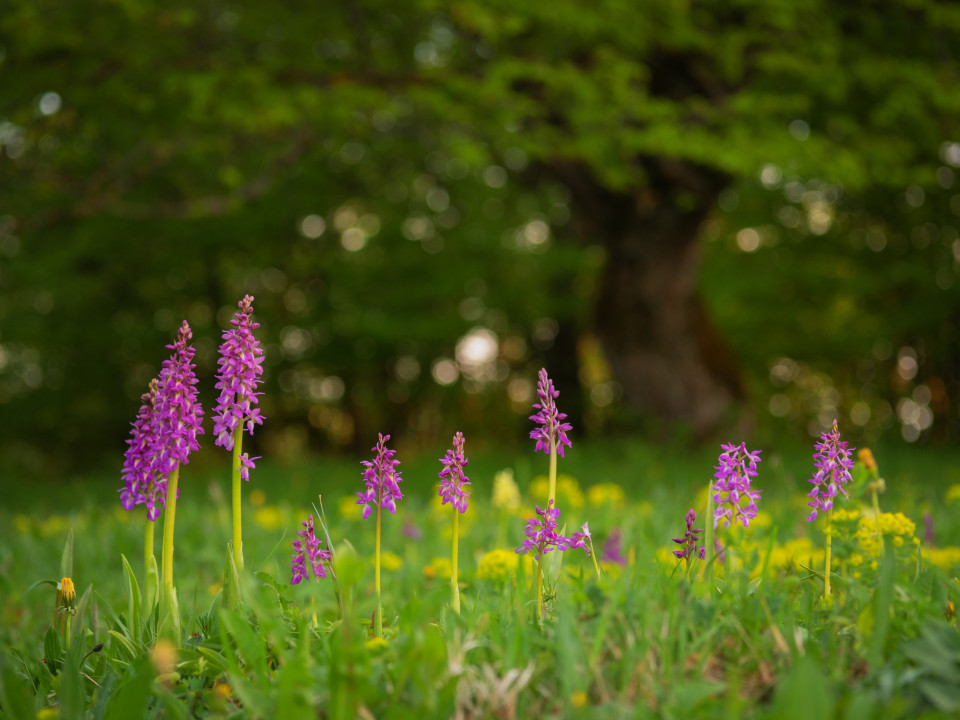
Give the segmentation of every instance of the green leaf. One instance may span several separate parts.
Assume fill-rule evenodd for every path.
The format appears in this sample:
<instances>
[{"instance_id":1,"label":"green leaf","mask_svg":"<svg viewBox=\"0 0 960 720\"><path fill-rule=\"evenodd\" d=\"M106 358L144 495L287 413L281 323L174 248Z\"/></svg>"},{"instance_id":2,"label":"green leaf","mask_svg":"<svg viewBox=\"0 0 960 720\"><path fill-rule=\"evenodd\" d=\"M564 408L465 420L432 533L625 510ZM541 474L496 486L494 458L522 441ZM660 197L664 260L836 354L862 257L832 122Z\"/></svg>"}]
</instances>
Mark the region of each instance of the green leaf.
<instances>
[{"instance_id":1,"label":"green leaf","mask_svg":"<svg viewBox=\"0 0 960 720\"><path fill-rule=\"evenodd\" d=\"M143 717L147 700L152 692L152 684L156 673L148 655L141 655L128 669L124 680L112 695L107 706L104 716L104 720L126 720L133 718Z\"/></svg>"},{"instance_id":2,"label":"green leaf","mask_svg":"<svg viewBox=\"0 0 960 720\"><path fill-rule=\"evenodd\" d=\"M63 654L62 645L60 634L52 624L48 629L44 637L44 656L47 665L52 675L56 675L61 667Z\"/></svg>"},{"instance_id":3,"label":"green leaf","mask_svg":"<svg viewBox=\"0 0 960 720\"><path fill-rule=\"evenodd\" d=\"M813 718L829 718L833 716L834 703L832 690L819 665L813 657L805 655L796 658L793 666L777 688L770 715L781 720L809 720Z\"/></svg>"},{"instance_id":4,"label":"green leaf","mask_svg":"<svg viewBox=\"0 0 960 720\"><path fill-rule=\"evenodd\" d=\"M179 647L182 641L182 636L180 611L176 587L164 585L162 589L163 597L159 634L164 637L171 640Z\"/></svg>"},{"instance_id":5,"label":"green leaf","mask_svg":"<svg viewBox=\"0 0 960 720\"><path fill-rule=\"evenodd\" d=\"M112 628L108 630L108 634L112 637L119 643L119 647L127 656L129 660L132 660L138 656L139 652L134 644L125 636L116 630Z\"/></svg>"},{"instance_id":6,"label":"green leaf","mask_svg":"<svg viewBox=\"0 0 960 720\"><path fill-rule=\"evenodd\" d=\"M72 527L68 532L68 536L65 544L61 559L61 578L66 577L73 579L73 549L74 539Z\"/></svg>"},{"instance_id":7,"label":"green leaf","mask_svg":"<svg viewBox=\"0 0 960 720\"><path fill-rule=\"evenodd\" d=\"M241 599L241 593L238 573L230 543L227 543L226 560L224 574L223 593L224 603L224 607L233 610L238 609Z\"/></svg>"},{"instance_id":8,"label":"green leaf","mask_svg":"<svg viewBox=\"0 0 960 720\"><path fill-rule=\"evenodd\" d=\"M960 687L954 684L945 683L938 680L926 679L918 681L918 686L926 698L939 710L946 713L954 713L960 710Z\"/></svg>"},{"instance_id":9,"label":"green leaf","mask_svg":"<svg viewBox=\"0 0 960 720\"><path fill-rule=\"evenodd\" d=\"M127 582L127 621L129 625L129 631L135 640L141 640L141 614L142 600L139 586L132 568L125 556L121 553L121 558L125 577Z\"/></svg>"},{"instance_id":10,"label":"green leaf","mask_svg":"<svg viewBox=\"0 0 960 720\"><path fill-rule=\"evenodd\" d=\"M879 584L874 598L872 602L874 606L874 623L867 656L869 664L873 667L878 667L882 659L882 654L890 624L890 610L893 598L893 592L896 567L896 558L893 543L885 542L884 558L881 563Z\"/></svg>"},{"instance_id":11,"label":"green leaf","mask_svg":"<svg viewBox=\"0 0 960 720\"><path fill-rule=\"evenodd\" d=\"M71 653L66 653L63 667L61 673L61 684L58 692L59 714L60 720L84 720L86 705L86 695L78 664Z\"/></svg>"},{"instance_id":12,"label":"green leaf","mask_svg":"<svg viewBox=\"0 0 960 720\"><path fill-rule=\"evenodd\" d=\"M148 617L153 611L158 601L159 593L159 573L155 556L151 555L148 559L145 574L143 593L143 611L144 617Z\"/></svg>"},{"instance_id":13,"label":"green leaf","mask_svg":"<svg viewBox=\"0 0 960 720\"><path fill-rule=\"evenodd\" d=\"M36 717L34 692L29 680L10 666L4 654L0 652L0 710L12 720L32 720Z\"/></svg>"}]
</instances>

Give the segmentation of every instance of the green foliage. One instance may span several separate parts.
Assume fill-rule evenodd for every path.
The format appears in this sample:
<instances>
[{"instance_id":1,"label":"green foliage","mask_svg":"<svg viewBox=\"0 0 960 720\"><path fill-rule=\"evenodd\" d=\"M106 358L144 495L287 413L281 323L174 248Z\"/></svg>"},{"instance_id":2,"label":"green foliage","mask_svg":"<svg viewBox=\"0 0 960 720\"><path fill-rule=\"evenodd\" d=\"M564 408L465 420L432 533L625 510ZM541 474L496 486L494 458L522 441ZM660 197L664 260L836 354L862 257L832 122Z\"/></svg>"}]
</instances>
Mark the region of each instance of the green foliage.
<instances>
[{"instance_id":1,"label":"green foliage","mask_svg":"<svg viewBox=\"0 0 960 720\"><path fill-rule=\"evenodd\" d=\"M736 3L527 2L363 3L307 9L296 3L199 8L192 2L61 5L12 0L0 20L0 79L4 87L0 181L0 318L3 322L0 403L4 410L4 462L39 471L52 462L62 469L112 459L181 317L191 320L198 339L202 398L210 407L217 338L239 296L255 293L269 367L265 414L272 422L255 441L292 457L311 441L362 448L383 424L407 429L420 444L434 439L438 415L512 434L519 420L508 403L475 391L528 378L553 344L558 357L594 328L593 303L612 223L601 197L648 207L713 205L695 187L704 172L727 178L747 194L761 168L774 164L788 177L844 189L844 207L885 220L894 216L888 197L914 185L929 194L952 167L936 158L942 142L957 139L960 14L952 3L894 2L878 14L871 4L758 0ZM864 345L839 350L864 285L889 304L861 321L860 333L898 346L915 333L932 356L953 354L956 340L938 344L945 297L926 291L933 256L884 259L878 272L833 275L829 263L842 249L813 239L777 248L777 259L755 268L725 248L707 294L755 383L765 382L771 360L802 355L755 339L775 326L784 300L809 307L798 324L780 323L788 340L830 333L816 349L802 348L818 365L854 367ZM453 387L438 387L429 372L476 325L494 331L504 347L492 381L468 379ZM769 193L758 202L766 224L781 207L780 197ZM958 394L939 357L934 368L954 401ZM45 454L36 438L55 437L62 452ZM946 231L949 205L930 221ZM98 439L117 439L109 454ZM817 413L804 408L799 425Z\"/></svg>"}]
</instances>

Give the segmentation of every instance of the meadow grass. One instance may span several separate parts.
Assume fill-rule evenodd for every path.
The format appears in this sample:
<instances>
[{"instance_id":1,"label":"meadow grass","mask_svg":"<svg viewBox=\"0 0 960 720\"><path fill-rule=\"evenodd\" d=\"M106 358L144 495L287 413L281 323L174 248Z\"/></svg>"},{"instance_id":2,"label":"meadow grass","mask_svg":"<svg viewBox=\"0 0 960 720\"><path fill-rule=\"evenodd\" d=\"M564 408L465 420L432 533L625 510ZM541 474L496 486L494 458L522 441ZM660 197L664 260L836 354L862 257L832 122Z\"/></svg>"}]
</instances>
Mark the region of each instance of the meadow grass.
<instances>
[{"instance_id":1,"label":"meadow grass","mask_svg":"<svg viewBox=\"0 0 960 720\"><path fill-rule=\"evenodd\" d=\"M373 520L363 521L354 494L363 488L358 460L319 458L290 465L262 461L244 491L244 568L234 584L224 570L231 525L230 473L203 453L183 469L176 539L176 577L184 632L177 643L164 642L157 613L144 606L143 513L119 508L116 478L93 475L71 484L13 490L0 512L0 658L0 708L6 717L536 717L549 713L566 717L939 717L960 711L960 640L951 608L960 602L960 464L955 453L894 446L873 448L889 489L879 500L887 521L882 541L870 533L870 498L855 497L837 514L832 602L823 602L823 525L805 522L811 449L796 445L765 453L755 485L764 491L759 515L749 528L717 533L727 550L710 583L701 577L702 563L677 564L670 538L683 536L684 512L694 507L702 521L716 451L681 452L634 443L580 443L561 464L556 499L568 534L588 520L598 553L616 529L626 565L601 561L602 577L581 551L547 555L543 623L537 621L532 560L514 553L535 504L545 504L546 459L527 453L479 452L468 467L474 497L460 520L460 615L450 611L450 508L435 498L441 450L402 461L404 501L383 519L383 637L373 637ZM290 586L291 540L321 493L338 577ZM72 531L78 614L71 618L69 649L54 613L55 591L37 580L60 580L65 542ZM493 505L494 475L509 467L521 492L515 508ZM925 539L925 514L933 527L933 543Z\"/></svg>"}]
</instances>

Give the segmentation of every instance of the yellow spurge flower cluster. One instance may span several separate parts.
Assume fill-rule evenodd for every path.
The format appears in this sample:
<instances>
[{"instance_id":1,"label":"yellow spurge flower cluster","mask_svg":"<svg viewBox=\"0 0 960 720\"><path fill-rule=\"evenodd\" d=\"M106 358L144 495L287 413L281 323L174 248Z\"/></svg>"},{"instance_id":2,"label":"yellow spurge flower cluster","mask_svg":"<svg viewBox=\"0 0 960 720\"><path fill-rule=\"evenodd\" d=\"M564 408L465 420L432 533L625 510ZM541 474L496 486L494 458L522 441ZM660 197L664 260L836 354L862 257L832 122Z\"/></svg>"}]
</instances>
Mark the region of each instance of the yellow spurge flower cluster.
<instances>
[{"instance_id":1,"label":"yellow spurge flower cluster","mask_svg":"<svg viewBox=\"0 0 960 720\"><path fill-rule=\"evenodd\" d=\"M479 561L477 572L477 579L499 582L514 576L519 565L519 557L513 550L495 549L484 554Z\"/></svg>"},{"instance_id":2,"label":"yellow spurge flower cluster","mask_svg":"<svg viewBox=\"0 0 960 720\"><path fill-rule=\"evenodd\" d=\"M900 512L896 513L881 513L879 519L879 527L883 537L891 541L895 548L901 548L907 545L916 546L921 542L915 537L916 524ZM855 537L857 544L863 553L874 558L880 557L883 553L883 542L877 532L877 521L876 517L860 516Z\"/></svg>"},{"instance_id":3,"label":"yellow spurge flower cluster","mask_svg":"<svg viewBox=\"0 0 960 720\"><path fill-rule=\"evenodd\" d=\"M449 579L451 575L452 565L450 558L446 557L436 557L431 560L430 564L424 567L424 575L428 578L434 578Z\"/></svg>"},{"instance_id":4,"label":"yellow spurge flower cluster","mask_svg":"<svg viewBox=\"0 0 960 720\"><path fill-rule=\"evenodd\" d=\"M584 505L584 495L576 479L569 475L561 474L557 476L556 493L556 506L565 509L581 509ZM530 486L530 493L533 498L540 502L541 506L547 502L549 489L549 481L546 475L536 476Z\"/></svg>"},{"instance_id":5,"label":"yellow spurge flower cluster","mask_svg":"<svg viewBox=\"0 0 960 720\"><path fill-rule=\"evenodd\" d=\"M936 548L921 547L921 555L924 562L942 569L946 571L950 571L960 566L960 547L952 546Z\"/></svg>"},{"instance_id":6,"label":"yellow spurge flower cluster","mask_svg":"<svg viewBox=\"0 0 960 720\"><path fill-rule=\"evenodd\" d=\"M394 553L389 551L381 553L381 566L384 571L391 572L398 570L403 566L404 562L402 558Z\"/></svg>"},{"instance_id":7,"label":"yellow spurge flower cluster","mask_svg":"<svg viewBox=\"0 0 960 720\"><path fill-rule=\"evenodd\" d=\"M949 486L945 494L945 501L948 503L960 502L960 483Z\"/></svg>"},{"instance_id":8,"label":"yellow spurge flower cluster","mask_svg":"<svg viewBox=\"0 0 960 720\"><path fill-rule=\"evenodd\" d=\"M357 495L343 496L338 500L337 505L339 517L351 521L361 520L362 515L362 506L357 504Z\"/></svg>"},{"instance_id":9,"label":"yellow spurge flower cluster","mask_svg":"<svg viewBox=\"0 0 960 720\"><path fill-rule=\"evenodd\" d=\"M271 532L279 529L286 524L283 512L275 504L258 508L253 512L253 517L255 524L267 531Z\"/></svg>"},{"instance_id":10,"label":"yellow spurge flower cluster","mask_svg":"<svg viewBox=\"0 0 960 720\"><path fill-rule=\"evenodd\" d=\"M591 507L599 508L606 506L614 508L622 508L626 502L626 495L622 487L615 483L601 483L590 486L587 492L587 498Z\"/></svg>"},{"instance_id":11,"label":"yellow spurge flower cluster","mask_svg":"<svg viewBox=\"0 0 960 720\"><path fill-rule=\"evenodd\" d=\"M515 511L519 507L521 500L519 489L515 481L512 469L504 469L495 474L494 479L492 503L497 508L509 512Z\"/></svg>"}]
</instances>

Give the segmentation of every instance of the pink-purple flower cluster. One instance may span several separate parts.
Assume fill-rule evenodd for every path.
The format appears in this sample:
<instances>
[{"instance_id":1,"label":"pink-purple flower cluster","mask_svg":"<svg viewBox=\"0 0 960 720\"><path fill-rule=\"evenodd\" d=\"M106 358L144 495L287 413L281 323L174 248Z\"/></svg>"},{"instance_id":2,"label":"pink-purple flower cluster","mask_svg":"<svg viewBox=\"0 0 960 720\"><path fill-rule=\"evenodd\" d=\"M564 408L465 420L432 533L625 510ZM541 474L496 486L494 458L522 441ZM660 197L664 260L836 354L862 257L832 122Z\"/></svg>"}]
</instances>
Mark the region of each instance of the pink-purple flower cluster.
<instances>
[{"instance_id":1,"label":"pink-purple flower cluster","mask_svg":"<svg viewBox=\"0 0 960 720\"><path fill-rule=\"evenodd\" d=\"M687 511L685 518L686 524L686 532L683 538L674 538L673 542L680 544L683 548L671 552L680 560L686 560L688 566L694 554L701 559L705 559L705 548L701 545L696 544L700 541L700 535L704 529L696 529L693 527L696 517L696 511L692 508Z\"/></svg>"},{"instance_id":2,"label":"pink-purple flower cluster","mask_svg":"<svg viewBox=\"0 0 960 720\"><path fill-rule=\"evenodd\" d=\"M253 434L255 424L262 424L263 418L257 406L260 393L256 392L263 370L263 351L253 333L260 325L251 319L254 297L246 294L238 304L239 309L231 321L232 328L224 331L218 363L219 369L216 386L220 393L214 415L215 444L229 450L234 448L234 435L237 427L245 425L248 433ZM244 453L241 457L241 475L244 480L249 480L249 469L253 468L255 459Z\"/></svg>"},{"instance_id":3,"label":"pink-purple flower cluster","mask_svg":"<svg viewBox=\"0 0 960 720\"><path fill-rule=\"evenodd\" d=\"M158 389L158 381L154 378L150 383L148 392L141 396L142 404L131 431L132 437L127 440L128 448L125 454L122 472L124 487L119 490L122 507L126 510L132 510L135 505L146 504L148 520L155 521L159 517L160 509L157 505L158 497L162 506L165 501L166 477L157 475L151 468L151 460L155 447L155 431L154 418Z\"/></svg>"},{"instance_id":4,"label":"pink-purple flower cluster","mask_svg":"<svg viewBox=\"0 0 960 720\"><path fill-rule=\"evenodd\" d=\"M559 393L548 376L545 367L539 371L538 388L539 403L532 405L538 412L529 418L539 424L530 434L531 439L536 439L535 452L542 450L549 455L551 451L551 445L555 446L560 456L564 457L564 445L570 448L571 444L566 432L572 429L571 424L562 422L567 416L563 413L559 413L555 403Z\"/></svg>"},{"instance_id":5,"label":"pink-purple flower cluster","mask_svg":"<svg viewBox=\"0 0 960 720\"><path fill-rule=\"evenodd\" d=\"M464 453L464 438L462 432L457 432L453 439L453 448L448 450L445 455L440 461L444 466L438 475L441 479L439 494L442 499L442 504L451 503L461 514L466 511L471 491L465 486L471 485L469 479L464 473L464 468L469 462Z\"/></svg>"},{"instance_id":6,"label":"pink-purple flower cluster","mask_svg":"<svg viewBox=\"0 0 960 720\"><path fill-rule=\"evenodd\" d=\"M373 505L386 509L392 513L396 512L396 502L402 499L402 494L399 488L399 484L402 480L401 473L395 469L399 464L399 460L395 459L395 450L387 449L386 442L390 439L390 435L378 434L378 444L371 450L376 454L374 461L361 461L365 469L363 477L367 490L357 493L359 499L356 504L363 505L363 518L367 519L371 513Z\"/></svg>"},{"instance_id":7,"label":"pink-purple flower cluster","mask_svg":"<svg viewBox=\"0 0 960 720\"><path fill-rule=\"evenodd\" d=\"M331 552L327 549L320 549L320 540L315 536L313 516L312 514L302 523L305 529L296 532L300 539L293 541L292 546L294 551L292 565L292 577L291 584L297 584L308 578L308 569L307 560L317 582L326 576L326 571L323 562L331 559Z\"/></svg>"},{"instance_id":8,"label":"pink-purple flower cluster","mask_svg":"<svg viewBox=\"0 0 960 720\"><path fill-rule=\"evenodd\" d=\"M852 481L851 471L854 465L852 454L855 448L848 448L848 443L841 440L836 418L830 431L824 432L815 447L814 460L815 472L809 482L815 486L808 494L811 500L808 504L813 510L807 519L810 523L816 519L819 511L828 512L833 508L834 500L838 494L849 496L844 486Z\"/></svg>"},{"instance_id":9,"label":"pink-purple flower cluster","mask_svg":"<svg viewBox=\"0 0 960 720\"><path fill-rule=\"evenodd\" d=\"M179 330L176 342L166 347L175 352L164 362L159 377L151 381L150 390L141 397L142 403L137 419L133 424L122 471L125 486L120 490L122 506L128 510L139 504L146 504L148 520L155 521L159 515L158 499L165 506L167 476L178 466L187 463L189 454L200 447L196 437L203 433L202 425L203 411L197 400L196 379L193 362L194 350L189 344L193 334L185 320Z\"/></svg>"},{"instance_id":10,"label":"pink-purple flower cluster","mask_svg":"<svg viewBox=\"0 0 960 720\"><path fill-rule=\"evenodd\" d=\"M740 521L744 527L749 527L749 521L758 515L756 503L762 491L751 489L751 482L757 475L757 465L761 460L759 451L749 452L744 443L738 445L723 444L714 476L715 480L713 485L715 506L714 523L715 529L722 521L725 528Z\"/></svg>"},{"instance_id":11,"label":"pink-purple flower cluster","mask_svg":"<svg viewBox=\"0 0 960 720\"><path fill-rule=\"evenodd\" d=\"M166 347L174 351L170 358L164 361L158 380L158 394L155 406L155 451L152 458L152 470L161 476L166 476L179 466L188 463L189 454L200 447L196 438L204 432L202 426L203 410L197 399L195 367L192 361L196 350L189 345L193 333L185 319L179 330L176 342Z\"/></svg>"},{"instance_id":12,"label":"pink-purple flower cluster","mask_svg":"<svg viewBox=\"0 0 960 720\"><path fill-rule=\"evenodd\" d=\"M551 504L545 509L536 506L536 513L538 517L529 518L524 528L525 537L521 545L514 550L518 554L525 554L530 551L535 551L539 557L553 550L563 551L574 548L581 548L590 556L589 544L590 534L587 522L581 528L582 532L576 532L570 537L560 535L558 531L560 514L560 510Z\"/></svg>"}]
</instances>

